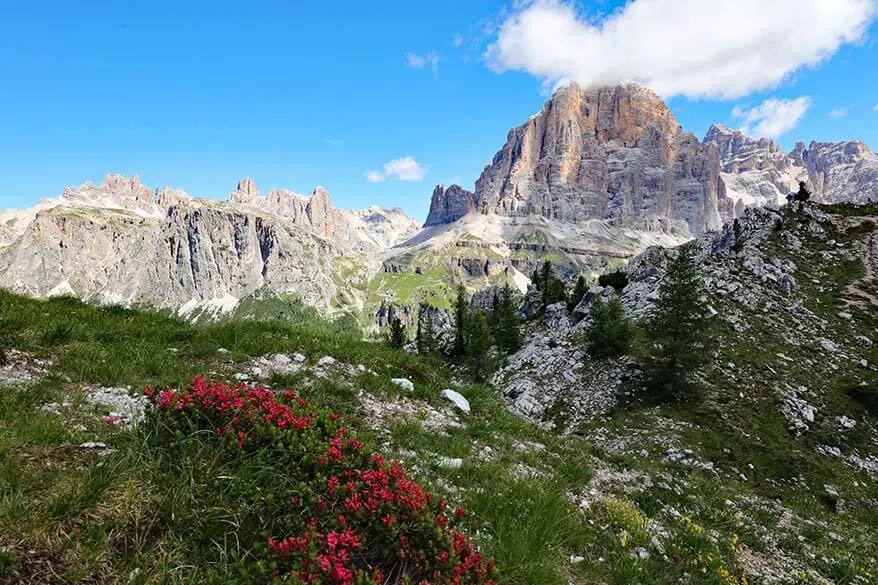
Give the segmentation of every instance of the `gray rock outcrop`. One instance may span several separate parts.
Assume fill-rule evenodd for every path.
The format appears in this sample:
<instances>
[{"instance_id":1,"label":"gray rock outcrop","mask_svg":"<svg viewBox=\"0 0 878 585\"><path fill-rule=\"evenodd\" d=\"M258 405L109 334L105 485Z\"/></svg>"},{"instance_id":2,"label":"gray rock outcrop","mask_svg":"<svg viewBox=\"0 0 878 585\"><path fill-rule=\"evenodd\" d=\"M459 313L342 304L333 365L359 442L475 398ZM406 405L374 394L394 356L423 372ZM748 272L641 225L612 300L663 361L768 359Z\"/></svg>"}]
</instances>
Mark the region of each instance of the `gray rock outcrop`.
<instances>
[{"instance_id":1,"label":"gray rock outcrop","mask_svg":"<svg viewBox=\"0 0 878 585\"><path fill-rule=\"evenodd\" d=\"M511 131L505 144L477 180L473 203L481 213L512 217L543 217L561 222L579 223L591 220L613 220L624 226L635 226L646 220L666 218L683 222L694 234L717 228L731 212L719 181L719 156L714 147L702 145L694 136L685 134L668 108L656 94L636 83L608 88L584 89L574 84L558 90L539 113L522 126ZM448 196L437 189L434 195L429 225L458 219L469 206L468 198L456 197L452 206Z\"/></svg>"},{"instance_id":2,"label":"gray rock outcrop","mask_svg":"<svg viewBox=\"0 0 878 585\"><path fill-rule=\"evenodd\" d=\"M722 162L722 178L728 197L736 203L736 215L741 216L744 207L785 204L787 195L797 190L799 181L805 181L811 190L813 200L828 203L848 202L861 203L878 200L878 156L859 140L834 143L811 142L807 148L804 143L798 143L790 153L785 153L776 142L765 139L755 139L721 125L713 125L709 130L703 142L717 146Z\"/></svg>"},{"instance_id":3,"label":"gray rock outcrop","mask_svg":"<svg viewBox=\"0 0 878 585\"><path fill-rule=\"evenodd\" d=\"M457 185L446 187L440 185L435 188L432 196L429 214L425 223L425 227L448 224L458 220L471 213L477 212L473 193L462 188Z\"/></svg>"},{"instance_id":4,"label":"gray rock outcrop","mask_svg":"<svg viewBox=\"0 0 878 585\"><path fill-rule=\"evenodd\" d=\"M194 199L178 189L160 188L154 194L135 177L108 176L99 187L89 183L66 189L58 199L46 200L30 211L4 213L5 229L0 235L0 281L11 291L38 297L66 294L105 304L139 305L178 310L181 315L229 312L244 298L261 290L298 295L304 302L326 310L344 282L335 278L333 260L343 257L366 270L372 259L366 256L394 246L419 229L417 224L398 209L384 210L374 207L359 212L334 208L325 189L318 187L310 199L273 188L268 197L262 197L251 178L241 180L226 203Z\"/></svg>"}]
</instances>

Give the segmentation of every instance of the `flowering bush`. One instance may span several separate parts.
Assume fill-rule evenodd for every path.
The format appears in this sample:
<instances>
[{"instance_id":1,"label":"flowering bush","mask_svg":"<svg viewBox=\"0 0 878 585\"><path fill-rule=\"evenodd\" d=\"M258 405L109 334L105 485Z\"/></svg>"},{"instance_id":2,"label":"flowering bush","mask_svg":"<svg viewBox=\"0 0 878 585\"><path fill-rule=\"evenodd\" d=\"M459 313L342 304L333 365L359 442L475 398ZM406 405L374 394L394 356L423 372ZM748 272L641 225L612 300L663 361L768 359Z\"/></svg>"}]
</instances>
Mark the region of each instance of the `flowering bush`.
<instances>
[{"instance_id":1,"label":"flowering bush","mask_svg":"<svg viewBox=\"0 0 878 585\"><path fill-rule=\"evenodd\" d=\"M255 461L284 471L283 489L263 485L253 497L262 513L236 538L249 548L237 570L255 580L348 585L396 583L425 584L494 584L497 576L492 561L484 559L453 525L465 514L460 508L451 511L446 502L407 477L399 462L386 462L381 455L368 453L334 413L313 407L293 392L276 393L268 389L243 385L231 387L196 378L188 390L145 391L157 405L155 417L163 432L155 434L170 449L186 446L186 441L220 441L232 467L238 461L252 465Z\"/></svg>"}]
</instances>

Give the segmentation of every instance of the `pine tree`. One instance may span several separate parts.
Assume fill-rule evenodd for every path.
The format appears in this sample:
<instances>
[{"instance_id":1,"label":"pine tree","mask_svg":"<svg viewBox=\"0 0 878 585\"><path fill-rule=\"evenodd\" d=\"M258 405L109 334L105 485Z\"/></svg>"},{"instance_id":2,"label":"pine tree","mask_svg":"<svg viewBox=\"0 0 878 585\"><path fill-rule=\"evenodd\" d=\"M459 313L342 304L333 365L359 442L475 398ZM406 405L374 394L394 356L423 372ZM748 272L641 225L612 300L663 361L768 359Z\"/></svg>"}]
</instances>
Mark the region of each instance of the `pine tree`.
<instances>
[{"instance_id":1,"label":"pine tree","mask_svg":"<svg viewBox=\"0 0 878 585\"><path fill-rule=\"evenodd\" d=\"M698 399L699 390L695 378L696 371L708 360L708 347L712 341L706 303L702 298L702 285L693 248L686 246L680 250L678 257L670 263L667 274L660 288L653 315L646 328L653 348L644 365L646 383L654 398L663 401L682 401Z\"/></svg>"},{"instance_id":2,"label":"pine tree","mask_svg":"<svg viewBox=\"0 0 878 585\"><path fill-rule=\"evenodd\" d=\"M612 358L619 357L628 353L635 334L634 325L625 315L618 297L614 296L606 304L599 298L595 299L590 312L592 323L586 335L587 343L586 350L593 358Z\"/></svg>"},{"instance_id":3,"label":"pine tree","mask_svg":"<svg viewBox=\"0 0 878 585\"><path fill-rule=\"evenodd\" d=\"M546 260L543 265L540 276L541 282L539 289L542 293L542 308L544 312L548 306L562 301L566 301L566 292L564 284L554 273L551 262Z\"/></svg>"},{"instance_id":4,"label":"pine tree","mask_svg":"<svg viewBox=\"0 0 878 585\"><path fill-rule=\"evenodd\" d=\"M438 347L432 313L428 310L424 319L419 318L418 323L417 335L418 353L422 355L426 355L433 354L438 352ZM423 320L424 322L423 327L421 321Z\"/></svg>"},{"instance_id":5,"label":"pine tree","mask_svg":"<svg viewBox=\"0 0 878 585\"><path fill-rule=\"evenodd\" d=\"M496 337L498 333L500 325L499 321L500 317L500 304L501 302L499 293L496 286L492 292L492 300L491 309L487 316L492 333Z\"/></svg>"},{"instance_id":6,"label":"pine tree","mask_svg":"<svg viewBox=\"0 0 878 585\"><path fill-rule=\"evenodd\" d=\"M407 339L404 325L398 317L392 321L390 328L390 344L392 347L401 349L405 346Z\"/></svg>"},{"instance_id":7,"label":"pine tree","mask_svg":"<svg viewBox=\"0 0 878 585\"><path fill-rule=\"evenodd\" d=\"M455 336L453 354L458 357L464 357L467 353L467 329L469 313L469 307L464 286L459 284L455 304Z\"/></svg>"},{"instance_id":8,"label":"pine tree","mask_svg":"<svg viewBox=\"0 0 878 585\"><path fill-rule=\"evenodd\" d=\"M492 353L493 340L487 318L484 312L480 310L470 319L468 342L466 356L466 366L471 379L475 382L486 382L494 371L494 359Z\"/></svg>"},{"instance_id":9,"label":"pine tree","mask_svg":"<svg viewBox=\"0 0 878 585\"><path fill-rule=\"evenodd\" d=\"M518 300L511 286L507 282L500 292L495 309L496 320L495 337L499 346L508 353L515 353L522 345L520 329L520 322L517 315Z\"/></svg>"},{"instance_id":10,"label":"pine tree","mask_svg":"<svg viewBox=\"0 0 878 585\"><path fill-rule=\"evenodd\" d=\"M543 289L543 285L541 273L540 269L535 269L531 278L531 280L537 290L540 291Z\"/></svg>"},{"instance_id":11,"label":"pine tree","mask_svg":"<svg viewBox=\"0 0 878 585\"><path fill-rule=\"evenodd\" d=\"M743 230L741 226L740 221L736 218L733 223L733 227L734 243L731 249L736 252L740 251L743 247Z\"/></svg>"},{"instance_id":12,"label":"pine tree","mask_svg":"<svg viewBox=\"0 0 878 585\"><path fill-rule=\"evenodd\" d=\"M577 281L572 294L570 297L568 304L568 309L571 313L582 300L588 292L588 285L584 276L580 275Z\"/></svg>"},{"instance_id":13,"label":"pine tree","mask_svg":"<svg viewBox=\"0 0 878 585\"><path fill-rule=\"evenodd\" d=\"M798 192L794 196L794 200L801 202L806 202L810 200L811 194L806 185L804 181L799 181L799 188Z\"/></svg>"}]
</instances>

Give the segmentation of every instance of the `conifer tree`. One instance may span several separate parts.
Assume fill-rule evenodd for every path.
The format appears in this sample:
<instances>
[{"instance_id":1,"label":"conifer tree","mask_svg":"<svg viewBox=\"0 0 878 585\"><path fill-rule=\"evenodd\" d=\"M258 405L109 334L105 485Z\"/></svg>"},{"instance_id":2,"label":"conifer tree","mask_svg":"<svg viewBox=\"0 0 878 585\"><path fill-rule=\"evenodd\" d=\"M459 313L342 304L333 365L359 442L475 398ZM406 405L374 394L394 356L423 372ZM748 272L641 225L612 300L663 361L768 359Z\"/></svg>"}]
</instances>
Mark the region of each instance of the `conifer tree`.
<instances>
[{"instance_id":1,"label":"conifer tree","mask_svg":"<svg viewBox=\"0 0 878 585\"><path fill-rule=\"evenodd\" d=\"M806 185L804 181L799 181L799 191L795 194L794 199L800 202L806 202L810 200L811 194Z\"/></svg>"},{"instance_id":2,"label":"conifer tree","mask_svg":"<svg viewBox=\"0 0 878 585\"><path fill-rule=\"evenodd\" d=\"M461 283L458 287L454 308L455 316L455 335L453 351L453 355L457 357L464 357L467 353L467 335L469 311L469 307L464 286Z\"/></svg>"},{"instance_id":3,"label":"conifer tree","mask_svg":"<svg viewBox=\"0 0 878 585\"><path fill-rule=\"evenodd\" d=\"M733 229L734 243L732 247L733 251L738 252L743 248L743 230L740 223L739 219L736 218L733 223Z\"/></svg>"},{"instance_id":4,"label":"conifer tree","mask_svg":"<svg viewBox=\"0 0 878 585\"><path fill-rule=\"evenodd\" d=\"M564 284L554 273L551 262L546 260L543 265L540 277L542 286L538 289L542 291L542 308L544 312L548 306L562 301L566 301L566 292Z\"/></svg>"},{"instance_id":5,"label":"conifer tree","mask_svg":"<svg viewBox=\"0 0 878 585\"><path fill-rule=\"evenodd\" d=\"M705 364L708 358L708 348L712 340L706 302L702 297L702 285L694 251L689 245L681 248L678 257L670 262L666 276L661 285L653 316L648 324L647 332L653 347L646 359L644 366L646 383L654 398L663 401L684 401L698 399L699 390L695 378L698 369Z\"/></svg>"},{"instance_id":6,"label":"conifer tree","mask_svg":"<svg viewBox=\"0 0 878 585\"><path fill-rule=\"evenodd\" d=\"M487 317L483 311L479 310L472 316L469 327L469 332L466 356L466 366L471 379L476 382L484 382L488 380L494 369L494 359L492 353L493 340Z\"/></svg>"},{"instance_id":7,"label":"conifer tree","mask_svg":"<svg viewBox=\"0 0 878 585\"><path fill-rule=\"evenodd\" d=\"M540 269L535 269L531 278L531 280L537 290L539 291L543 290L542 274Z\"/></svg>"},{"instance_id":8,"label":"conifer tree","mask_svg":"<svg viewBox=\"0 0 878 585\"><path fill-rule=\"evenodd\" d=\"M580 275L575 285L573 292L568 301L568 309L571 313L582 300L588 292L588 285L584 276Z\"/></svg>"},{"instance_id":9,"label":"conifer tree","mask_svg":"<svg viewBox=\"0 0 878 585\"><path fill-rule=\"evenodd\" d=\"M517 315L518 300L508 281L501 290L495 308L496 322L495 337L499 346L508 353L515 353L521 346L520 322Z\"/></svg>"},{"instance_id":10,"label":"conifer tree","mask_svg":"<svg viewBox=\"0 0 878 585\"><path fill-rule=\"evenodd\" d=\"M392 321L390 328L390 344L392 347L401 349L405 346L407 339L404 325L398 317Z\"/></svg>"},{"instance_id":11,"label":"conifer tree","mask_svg":"<svg viewBox=\"0 0 878 585\"><path fill-rule=\"evenodd\" d=\"M491 330L496 337L499 329L500 309L501 300L500 299L500 295L497 288L495 287L492 292L492 300L491 309L487 316Z\"/></svg>"},{"instance_id":12,"label":"conifer tree","mask_svg":"<svg viewBox=\"0 0 878 585\"><path fill-rule=\"evenodd\" d=\"M614 296L605 304L600 298L595 299L590 312L592 323L586 335L587 343L586 350L593 358L612 358L619 357L628 353L635 334L634 325L625 315L618 297Z\"/></svg>"},{"instance_id":13,"label":"conifer tree","mask_svg":"<svg viewBox=\"0 0 878 585\"><path fill-rule=\"evenodd\" d=\"M438 349L433 318L431 311L426 311L426 315L423 320L425 324L421 324L422 319L419 318L418 323L417 335L418 353L422 355L426 355L436 353Z\"/></svg>"}]
</instances>

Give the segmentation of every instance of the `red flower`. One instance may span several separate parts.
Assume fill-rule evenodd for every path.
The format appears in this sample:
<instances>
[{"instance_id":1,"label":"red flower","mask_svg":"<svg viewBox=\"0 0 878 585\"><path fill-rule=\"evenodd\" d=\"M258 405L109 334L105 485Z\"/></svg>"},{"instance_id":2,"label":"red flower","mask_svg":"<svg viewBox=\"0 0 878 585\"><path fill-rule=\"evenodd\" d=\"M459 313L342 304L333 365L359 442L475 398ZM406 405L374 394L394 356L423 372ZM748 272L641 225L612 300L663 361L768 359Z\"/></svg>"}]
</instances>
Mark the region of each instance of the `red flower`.
<instances>
[{"instance_id":1,"label":"red flower","mask_svg":"<svg viewBox=\"0 0 878 585\"><path fill-rule=\"evenodd\" d=\"M290 580L309 585L354 585L359 582L384 583L384 574L374 566L395 562L394 557L405 562L412 584L494 585L495 567L491 561L485 561L463 535L451 529L445 500L430 493L406 475L399 461L388 462L381 454L363 452L363 443L343 426L334 427L341 417L309 406L293 392L276 393L268 389L243 385L232 387L196 379L189 389L152 391L160 415L167 418L171 429L189 429L218 437L219 445L236 444L245 457L266 455L289 466L288 472L298 479L290 484L289 511L262 519L269 530L295 529L295 533L267 539L268 553L278 569L271 569L278 581ZM399 539L399 545L391 548L383 560L375 547L362 547L364 542L386 542L385 538ZM461 519L465 512L458 506L453 514ZM296 491L296 485L307 485L305 492Z\"/></svg>"}]
</instances>

